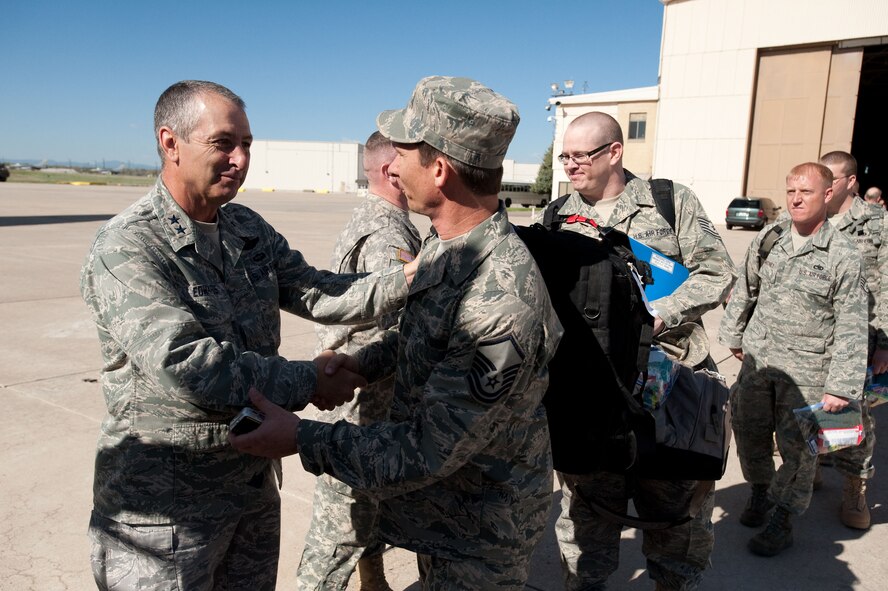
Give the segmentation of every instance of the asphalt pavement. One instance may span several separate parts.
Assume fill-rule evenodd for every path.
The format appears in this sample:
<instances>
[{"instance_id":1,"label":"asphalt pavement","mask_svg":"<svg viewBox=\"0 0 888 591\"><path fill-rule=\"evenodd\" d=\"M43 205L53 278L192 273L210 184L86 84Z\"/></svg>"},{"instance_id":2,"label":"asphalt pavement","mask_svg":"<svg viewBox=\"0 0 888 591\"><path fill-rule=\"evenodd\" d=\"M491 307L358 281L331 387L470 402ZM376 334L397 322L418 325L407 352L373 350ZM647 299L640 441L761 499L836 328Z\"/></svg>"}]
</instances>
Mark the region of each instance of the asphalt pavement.
<instances>
[{"instance_id":1,"label":"asphalt pavement","mask_svg":"<svg viewBox=\"0 0 888 591\"><path fill-rule=\"evenodd\" d=\"M0 535L4 541L0 559L0 590L23 591L83 590L93 588L86 531L90 511L94 449L105 406L97 379L100 368L98 339L78 289L79 270L98 226L146 192L146 188L25 184L0 182L0 396L4 417L0 440ZM842 478L830 468L824 472L824 487L815 494L809 511L795 522L795 545L774 559L752 556L744 545L754 532L737 521L749 491L732 450L727 472L717 484L715 515L716 544L702 590L882 590L888 585L888 565L884 551L888 546L888 477L878 472L867 493L874 525L866 532L845 528L838 520ZM258 211L316 266L326 267L335 240L359 198L353 195L246 191L236 199ZM310 517L314 476L305 472L295 457L284 460L282 547L278 589L293 589L295 573ZM560 566L553 528L561 493L554 491L550 525L533 558L527 590L562 591ZM611 589L652 589L641 552L641 537L636 530L624 529L620 570L611 578ZM284 314L282 355L294 359L309 359L315 344L312 323ZM386 553L386 574L393 589L419 591L414 556L393 548ZM731 384L740 365L715 340L721 309L706 314L705 322L713 344L712 354ZM735 262L740 263L754 231L724 229L723 220L715 220ZM887 436L885 405L875 410L879 435ZM877 447L876 467L887 465L888 445ZM511 213L514 223L527 224L530 212ZM422 231L430 226L425 218L414 219Z\"/></svg>"}]
</instances>

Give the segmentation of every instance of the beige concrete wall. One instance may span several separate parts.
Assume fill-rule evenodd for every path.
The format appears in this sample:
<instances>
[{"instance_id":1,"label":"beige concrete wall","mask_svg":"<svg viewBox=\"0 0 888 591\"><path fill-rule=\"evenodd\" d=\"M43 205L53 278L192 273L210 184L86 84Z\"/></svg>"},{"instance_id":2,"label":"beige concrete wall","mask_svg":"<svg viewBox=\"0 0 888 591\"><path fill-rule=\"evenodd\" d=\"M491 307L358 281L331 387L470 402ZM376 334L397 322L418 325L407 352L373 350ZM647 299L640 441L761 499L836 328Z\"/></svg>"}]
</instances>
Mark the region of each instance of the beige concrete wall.
<instances>
[{"instance_id":1,"label":"beige concrete wall","mask_svg":"<svg viewBox=\"0 0 888 591\"><path fill-rule=\"evenodd\" d=\"M645 102L622 103L618 105L618 112L617 119L623 131L624 139L624 154L623 161L624 167L641 177L650 178L653 166L653 153L656 134L657 112L657 105L655 101ZM646 117L646 137L642 140L629 140L630 114L644 113Z\"/></svg>"},{"instance_id":2,"label":"beige concrete wall","mask_svg":"<svg viewBox=\"0 0 888 591\"><path fill-rule=\"evenodd\" d=\"M710 216L721 220L727 200L741 193L744 184L759 50L807 44L834 44L842 40L888 37L888 3L884 0L857 0L846 2L835 0L661 0L665 4L660 71L660 97L657 116L658 122L653 160L653 175L670 177L695 189Z\"/></svg>"}]
</instances>

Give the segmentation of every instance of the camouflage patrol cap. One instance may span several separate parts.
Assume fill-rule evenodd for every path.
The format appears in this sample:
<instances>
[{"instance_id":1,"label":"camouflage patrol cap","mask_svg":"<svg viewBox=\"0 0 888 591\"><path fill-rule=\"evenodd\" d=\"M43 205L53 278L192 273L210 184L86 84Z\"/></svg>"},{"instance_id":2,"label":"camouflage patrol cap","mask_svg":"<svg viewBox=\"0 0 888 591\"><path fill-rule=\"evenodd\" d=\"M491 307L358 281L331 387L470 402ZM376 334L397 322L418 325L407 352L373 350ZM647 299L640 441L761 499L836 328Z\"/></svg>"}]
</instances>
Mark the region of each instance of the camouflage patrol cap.
<instances>
[{"instance_id":1,"label":"camouflage patrol cap","mask_svg":"<svg viewBox=\"0 0 888 591\"><path fill-rule=\"evenodd\" d=\"M417 85L406 108L382 112L377 118L377 125L381 133L391 141L408 144L424 142L458 161L481 168L495 169L501 166L506 152L520 119L517 108L511 101L476 81L466 78L434 76L422 79Z\"/></svg>"}]
</instances>

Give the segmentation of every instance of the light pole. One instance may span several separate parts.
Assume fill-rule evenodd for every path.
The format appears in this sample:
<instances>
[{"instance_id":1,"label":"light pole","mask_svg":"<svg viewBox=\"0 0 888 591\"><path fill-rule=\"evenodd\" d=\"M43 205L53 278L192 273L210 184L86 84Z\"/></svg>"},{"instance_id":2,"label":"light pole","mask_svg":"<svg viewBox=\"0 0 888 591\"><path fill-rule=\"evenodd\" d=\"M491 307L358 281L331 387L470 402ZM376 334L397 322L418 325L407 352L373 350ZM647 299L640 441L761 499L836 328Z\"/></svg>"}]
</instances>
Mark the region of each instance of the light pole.
<instances>
[{"instance_id":1,"label":"light pole","mask_svg":"<svg viewBox=\"0 0 888 591\"><path fill-rule=\"evenodd\" d=\"M573 94L574 81L569 79L564 81L562 87L556 82L550 83L551 92L551 96L564 96Z\"/></svg>"}]
</instances>

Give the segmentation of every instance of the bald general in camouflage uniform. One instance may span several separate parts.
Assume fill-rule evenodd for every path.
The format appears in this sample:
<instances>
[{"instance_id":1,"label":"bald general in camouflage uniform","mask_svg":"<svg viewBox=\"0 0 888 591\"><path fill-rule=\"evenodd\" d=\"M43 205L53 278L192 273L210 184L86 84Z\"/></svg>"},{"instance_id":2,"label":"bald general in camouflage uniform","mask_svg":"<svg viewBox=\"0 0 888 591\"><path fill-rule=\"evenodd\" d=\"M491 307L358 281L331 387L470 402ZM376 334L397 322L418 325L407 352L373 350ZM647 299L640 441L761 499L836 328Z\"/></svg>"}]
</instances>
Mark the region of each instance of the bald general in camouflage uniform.
<instances>
[{"instance_id":1,"label":"bald general in camouflage uniform","mask_svg":"<svg viewBox=\"0 0 888 591\"><path fill-rule=\"evenodd\" d=\"M300 421L256 397L269 418L256 432L232 439L248 452L271 455L299 452L307 471L330 474L356 488L366 489L380 499L380 535L386 542L418 552L422 588L435 590L524 589L532 551L542 536L551 500L552 478L549 436L542 398L548 382L547 366L562 333L534 258L513 230L497 197L503 158L518 121L517 109L508 100L474 81L461 78L430 77L420 81L406 110L382 113L377 120L381 132L394 141L399 154L390 170L398 177L413 210L429 214L435 230L425 241L398 333L358 353L359 363L371 382L396 366L391 422L362 427L341 421L334 424ZM298 447L293 449L293 429Z\"/></svg>"},{"instance_id":2,"label":"bald general in camouflage uniform","mask_svg":"<svg viewBox=\"0 0 888 591\"><path fill-rule=\"evenodd\" d=\"M867 350L867 306L861 258L856 248L826 220L826 206L832 195L832 173L820 164L808 163L795 167L787 177L787 209L793 219L776 222L783 230L763 261L758 248L774 225L767 226L753 240L720 327L719 340L743 361L733 392L733 427L744 477L754 488L740 522L753 527L765 522L772 506L776 506L766 528L750 540L749 549L759 555L772 556L793 545L790 517L804 512L810 501L815 464L800 431L792 409L823 401L825 410L834 411L861 397ZM772 450L772 437L774 432L783 463L775 472Z\"/></svg>"},{"instance_id":3,"label":"bald general in camouflage uniform","mask_svg":"<svg viewBox=\"0 0 888 591\"><path fill-rule=\"evenodd\" d=\"M850 153L835 151L823 155L819 161L832 171L834 177L833 188L834 197L829 208L830 220L834 227L855 244L862 256L868 291L869 325L868 363L876 375L888 371L888 264L888 224L883 206L856 198L851 190L857 181L857 161ZM873 477L875 470L872 462L876 440L875 421L868 403L863 402L861 407L864 438L860 445L840 450L831 455L834 465L844 475L843 497L839 519L847 526L858 529L868 529L871 524L871 517L865 493L868 481Z\"/></svg>"},{"instance_id":4,"label":"bald general in camouflage uniform","mask_svg":"<svg viewBox=\"0 0 888 591\"><path fill-rule=\"evenodd\" d=\"M156 129L164 166L155 188L100 229L81 272L81 293L97 325L104 365L100 376L108 412L102 424L95 465L94 506L89 530L93 541L92 565L99 589L274 589L277 569L280 507L274 472L281 464L236 452L227 442L229 420L248 403L247 390L255 384L285 409L303 409L310 401L327 408L336 402L330 379L311 362L289 361L279 356L281 309L318 321L335 322L365 319L399 308L406 294L406 277L400 265L374 276L332 274L314 269L256 212L231 202L248 171L251 136L242 101L228 89L210 82L186 81L171 86L157 102ZM338 384L339 402L349 398L362 380L353 379Z\"/></svg>"},{"instance_id":5,"label":"bald general in camouflage uniform","mask_svg":"<svg viewBox=\"0 0 888 591\"><path fill-rule=\"evenodd\" d=\"M559 210L558 216L581 216L595 221L563 224L561 229L598 237L601 227L616 228L689 268L689 277L670 295L651 302L657 312L655 332L689 322L698 322L705 312L718 306L725 298L734 280L734 266L722 241L691 189L675 183L675 229L658 213L649 183L622 169L622 131L613 117L596 111L576 118L566 130L561 160L575 190ZM562 510L556 528L567 590L604 589L608 578L618 567L621 524L605 520L585 499L590 498L617 513L625 513L630 495L641 518L655 521L676 519L687 514L699 482L642 480L629 492L624 475L598 471L582 475L558 473L562 486ZM711 489L705 496L693 521L664 530L645 530L642 549L646 557L649 575L663 589L694 589L702 579L702 572L708 565L714 539L711 518L713 495Z\"/></svg>"},{"instance_id":6,"label":"bald general in camouflage uniform","mask_svg":"<svg viewBox=\"0 0 888 591\"><path fill-rule=\"evenodd\" d=\"M362 591L387 590L381 554L383 545L375 541L377 500L324 473L317 480L312 509L312 516L297 574L297 588L301 590L345 590L357 563ZM420 247L419 233L409 219L406 200L396 180L386 173L396 153L390 141L375 131L365 144L363 161L371 192L353 212L351 219L337 240L331 259L330 267L342 273L369 272L412 261ZM390 376L360 390L353 401L331 411L319 414L319 420L333 422L343 419L355 424L368 425L388 419L395 379ZM400 313L390 313L368 323L338 326L316 326L319 343L318 353L326 349L352 354L379 337L385 330L397 327Z\"/></svg>"}]
</instances>

